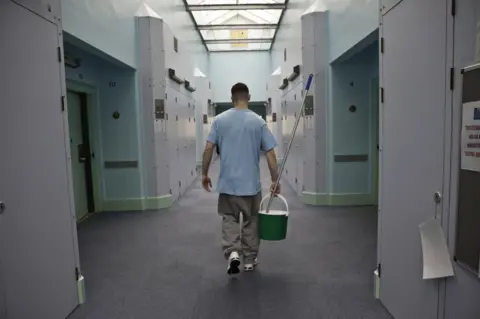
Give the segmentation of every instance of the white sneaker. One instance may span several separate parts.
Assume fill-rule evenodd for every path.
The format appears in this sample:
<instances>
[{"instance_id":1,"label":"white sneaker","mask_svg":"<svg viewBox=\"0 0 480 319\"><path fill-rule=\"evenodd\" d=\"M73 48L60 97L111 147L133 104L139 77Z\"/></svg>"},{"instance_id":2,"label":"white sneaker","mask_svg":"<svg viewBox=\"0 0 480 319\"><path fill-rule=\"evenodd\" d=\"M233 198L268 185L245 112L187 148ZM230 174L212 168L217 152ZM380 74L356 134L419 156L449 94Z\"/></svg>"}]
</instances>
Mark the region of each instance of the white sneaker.
<instances>
[{"instance_id":1,"label":"white sneaker","mask_svg":"<svg viewBox=\"0 0 480 319\"><path fill-rule=\"evenodd\" d=\"M239 265L240 267L240 257L238 253L234 251L234 252L231 253L228 259L228 265L227 272L229 275L234 274L236 274L240 272Z\"/></svg>"},{"instance_id":2,"label":"white sneaker","mask_svg":"<svg viewBox=\"0 0 480 319\"><path fill-rule=\"evenodd\" d=\"M253 271L256 267L258 263L257 258L256 258L253 263L250 263L244 264L244 271L247 272Z\"/></svg>"}]
</instances>

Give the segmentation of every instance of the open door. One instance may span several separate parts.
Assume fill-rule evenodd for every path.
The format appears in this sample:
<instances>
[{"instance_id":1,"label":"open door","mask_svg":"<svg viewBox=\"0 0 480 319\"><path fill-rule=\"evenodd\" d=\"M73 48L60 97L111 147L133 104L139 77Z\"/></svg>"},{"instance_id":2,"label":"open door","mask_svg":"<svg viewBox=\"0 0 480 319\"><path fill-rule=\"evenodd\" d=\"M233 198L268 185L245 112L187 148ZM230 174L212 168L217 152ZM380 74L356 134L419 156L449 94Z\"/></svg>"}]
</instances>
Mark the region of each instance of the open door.
<instances>
[{"instance_id":1,"label":"open door","mask_svg":"<svg viewBox=\"0 0 480 319\"><path fill-rule=\"evenodd\" d=\"M62 110L62 86L59 35L61 31L58 26L11 1L0 1L0 61L6 61L2 65L2 79L0 83L0 201L4 203L4 209L0 216L0 251L2 288L5 293L5 303L9 319L38 318L62 319L68 316L78 304L76 276L76 257L75 230L70 200L70 188L67 164L67 152L64 127L64 114Z\"/></svg>"}]
</instances>

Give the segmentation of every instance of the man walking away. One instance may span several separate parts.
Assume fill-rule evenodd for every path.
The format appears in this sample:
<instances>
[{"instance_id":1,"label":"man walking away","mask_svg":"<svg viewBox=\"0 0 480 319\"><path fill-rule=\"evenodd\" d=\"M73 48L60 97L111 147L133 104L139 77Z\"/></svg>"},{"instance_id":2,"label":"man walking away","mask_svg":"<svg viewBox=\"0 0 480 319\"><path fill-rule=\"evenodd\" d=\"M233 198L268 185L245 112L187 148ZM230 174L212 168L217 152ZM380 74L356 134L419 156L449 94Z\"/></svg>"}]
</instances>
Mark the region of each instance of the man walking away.
<instances>
[{"instance_id":1,"label":"man walking away","mask_svg":"<svg viewBox=\"0 0 480 319\"><path fill-rule=\"evenodd\" d=\"M212 185L208 172L212 157L214 146L221 147L220 172L217 188L219 193L218 206L218 212L222 217L222 248L228 263L227 274L239 273L240 259L242 255L245 271L252 271L256 265L260 242L258 228L258 214L261 197L260 158L261 152L265 151L272 182L270 188L271 192L278 176L276 156L274 149L277 144L275 139L268 128L264 120L248 108L250 97L248 87L242 83L237 83L232 87L231 91L234 108L228 110L215 117L207 141L203 156L202 177L202 183L205 190L209 192ZM240 213L243 218L243 225L240 226ZM278 185L276 193L280 193L280 185Z\"/></svg>"}]
</instances>

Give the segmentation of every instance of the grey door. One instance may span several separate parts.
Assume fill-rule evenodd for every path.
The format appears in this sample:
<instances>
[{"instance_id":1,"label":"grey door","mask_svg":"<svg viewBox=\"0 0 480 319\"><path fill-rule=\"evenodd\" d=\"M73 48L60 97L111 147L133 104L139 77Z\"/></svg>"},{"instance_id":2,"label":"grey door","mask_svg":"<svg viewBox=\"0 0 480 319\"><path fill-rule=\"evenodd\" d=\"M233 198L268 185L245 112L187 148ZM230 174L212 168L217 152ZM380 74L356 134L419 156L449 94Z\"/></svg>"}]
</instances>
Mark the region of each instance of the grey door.
<instances>
[{"instance_id":1,"label":"grey door","mask_svg":"<svg viewBox=\"0 0 480 319\"><path fill-rule=\"evenodd\" d=\"M418 226L441 212L441 205L435 205L434 192L442 190L444 162L444 131L447 88L447 66L445 65L447 48L447 0L425 0L423 1L402 1L383 17L384 54L382 56L382 85L384 89L382 152L382 157L380 238L381 284L380 296L381 300L396 319L436 319L438 310L439 280L422 280L422 259L421 242Z\"/></svg>"},{"instance_id":2,"label":"grey door","mask_svg":"<svg viewBox=\"0 0 480 319\"><path fill-rule=\"evenodd\" d=\"M7 207L1 216L0 248L2 264L3 285L6 296L5 301L9 319L40 318L65 319L78 303L75 273L74 218L70 206L70 183L68 182L64 117L61 107L61 70L58 58L59 30L55 24L10 1L0 1L0 60L2 64L2 76L0 80L0 197Z\"/></svg>"}]
</instances>

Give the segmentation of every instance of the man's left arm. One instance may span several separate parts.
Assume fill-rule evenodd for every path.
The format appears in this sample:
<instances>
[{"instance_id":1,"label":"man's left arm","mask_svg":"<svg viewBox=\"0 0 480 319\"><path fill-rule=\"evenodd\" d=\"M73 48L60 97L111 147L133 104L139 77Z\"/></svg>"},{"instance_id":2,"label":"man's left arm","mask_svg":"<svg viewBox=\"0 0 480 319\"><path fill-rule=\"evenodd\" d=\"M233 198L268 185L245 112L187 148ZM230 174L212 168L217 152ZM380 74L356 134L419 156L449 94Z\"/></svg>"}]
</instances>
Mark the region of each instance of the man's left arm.
<instances>
[{"instance_id":1,"label":"man's left arm","mask_svg":"<svg viewBox=\"0 0 480 319\"><path fill-rule=\"evenodd\" d=\"M217 124L215 120L214 120L209 134L207 139L205 148L203 153L202 168L202 184L205 190L209 192L212 185L211 180L208 176L208 173L212 158L214 148L218 143L217 128Z\"/></svg>"},{"instance_id":2,"label":"man's left arm","mask_svg":"<svg viewBox=\"0 0 480 319\"><path fill-rule=\"evenodd\" d=\"M215 144L214 144L207 140L205 148L203 153L202 168L202 176L208 176L208 174L209 166L210 166L213 154L213 149L214 151Z\"/></svg>"}]
</instances>

